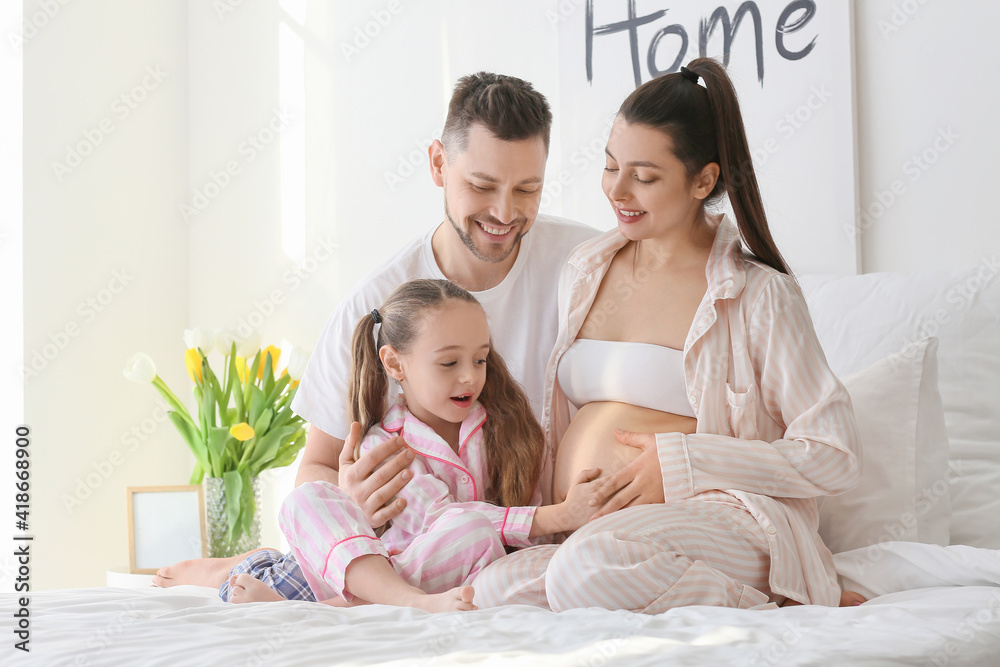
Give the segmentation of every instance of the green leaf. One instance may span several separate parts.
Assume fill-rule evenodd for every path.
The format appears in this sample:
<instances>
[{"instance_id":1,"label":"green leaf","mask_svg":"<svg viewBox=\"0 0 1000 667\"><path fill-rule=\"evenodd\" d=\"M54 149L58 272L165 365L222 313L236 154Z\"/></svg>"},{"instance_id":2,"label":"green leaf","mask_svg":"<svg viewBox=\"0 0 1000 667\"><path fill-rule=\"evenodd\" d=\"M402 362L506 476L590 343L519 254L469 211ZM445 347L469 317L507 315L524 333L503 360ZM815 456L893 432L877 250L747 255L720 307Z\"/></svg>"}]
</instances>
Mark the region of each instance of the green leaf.
<instances>
[{"instance_id":1,"label":"green leaf","mask_svg":"<svg viewBox=\"0 0 1000 667\"><path fill-rule=\"evenodd\" d=\"M229 367L230 383L235 390L232 394L235 400L235 416L228 422L232 425L246 420L243 418L244 412L243 387L240 385L235 363L235 343L234 343L231 356L229 358Z\"/></svg>"},{"instance_id":2,"label":"green leaf","mask_svg":"<svg viewBox=\"0 0 1000 667\"><path fill-rule=\"evenodd\" d=\"M225 414L226 407L228 406L228 387L224 393L217 377L210 367L208 362L207 357L202 357L202 369L203 377L212 388L218 407L220 416Z\"/></svg>"},{"instance_id":3,"label":"green leaf","mask_svg":"<svg viewBox=\"0 0 1000 667\"><path fill-rule=\"evenodd\" d=\"M281 445L294 435L296 429L293 425L272 430L259 439L247 463L248 468L254 476L261 470L271 466L266 465L273 459Z\"/></svg>"},{"instance_id":4,"label":"green leaf","mask_svg":"<svg viewBox=\"0 0 1000 667\"><path fill-rule=\"evenodd\" d=\"M258 472L268 469L288 466L293 463L304 446L306 433L304 429L299 428L294 435L292 439L280 447L272 460L267 464L262 466Z\"/></svg>"},{"instance_id":5,"label":"green leaf","mask_svg":"<svg viewBox=\"0 0 1000 667\"><path fill-rule=\"evenodd\" d=\"M290 380L289 375L283 375L274 385L272 389L267 393L267 397L265 403L268 405L273 405L276 401L281 392L287 385Z\"/></svg>"},{"instance_id":6,"label":"green leaf","mask_svg":"<svg viewBox=\"0 0 1000 667\"><path fill-rule=\"evenodd\" d=\"M201 433L195 429L193 425L181 415L172 410L166 413L176 429L188 445L198 464L203 469L207 469L209 461L205 443Z\"/></svg>"},{"instance_id":7,"label":"green leaf","mask_svg":"<svg viewBox=\"0 0 1000 667\"><path fill-rule=\"evenodd\" d=\"M222 477L224 481L226 504L226 509L228 532L228 539L231 543L240 535L234 531L238 524L242 507L241 503L243 483L243 476L237 471L231 470L223 473Z\"/></svg>"},{"instance_id":8,"label":"green leaf","mask_svg":"<svg viewBox=\"0 0 1000 667\"><path fill-rule=\"evenodd\" d=\"M217 423L215 411L216 406L215 399L215 392L213 388L210 384L205 384L202 389L202 400L200 408L205 430L216 426Z\"/></svg>"},{"instance_id":9,"label":"green leaf","mask_svg":"<svg viewBox=\"0 0 1000 667\"><path fill-rule=\"evenodd\" d=\"M198 485L203 482L204 474L204 470L200 463L196 463L194 467L193 471L189 480L189 485Z\"/></svg>"},{"instance_id":10,"label":"green leaf","mask_svg":"<svg viewBox=\"0 0 1000 667\"><path fill-rule=\"evenodd\" d=\"M284 426L289 423L293 423L297 425L300 425L305 422L300 418L296 416L289 406L280 411L271 423L271 428L278 428Z\"/></svg>"},{"instance_id":11,"label":"green leaf","mask_svg":"<svg viewBox=\"0 0 1000 667\"><path fill-rule=\"evenodd\" d=\"M224 469L237 469L243 453L243 448L249 443L242 443L231 436L226 442L225 449L225 462Z\"/></svg>"},{"instance_id":12,"label":"green leaf","mask_svg":"<svg viewBox=\"0 0 1000 667\"><path fill-rule=\"evenodd\" d=\"M268 429L271 425L274 413L272 409L266 407L256 421L252 425L257 438L266 434Z\"/></svg>"},{"instance_id":13,"label":"green leaf","mask_svg":"<svg viewBox=\"0 0 1000 667\"><path fill-rule=\"evenodd\" d=\"M170 390L159 376L155 376L152 382L153 386L176 412L188 422L193 428L198 429L191 416L187 409L180 401L176 395Z\"/></svg>"},{"instance_id":14,"label":"green leaf","mask_svg":"<svg viewBox=\"0 0 1000 667\"><path fill-rule=\"evenodd\" d=\"M274 376L274 370L272 366L273 357L269 354L265 355L262 387L265 394L270 394L275 383Z\"/></svg>"},{"instance_id":15,"label":"green leaf","mask_svg":"<svg viewBox=\"0 0 1000 667\"><path fill-rule=\"evenodd\" d=\"M260 416L265 406L263 393L261 389L255 386L250 386L249 408L247 416L247 422L251 424L255 423Z\"/></svg>"},{"instance_id":16,"label":"green leaf","mask_svg":"<svg viewBox=\"0 0 1000 667\"><path fill-rule=\"evenodd\" d=\"M208 448L209 460L211 464L211 475L215 477L221 477L227 468L224 456L227 440L231 439L235 440L224 427L213 427L210 431L208 439Z\"/></svg>"},{"instance_id":17,"label":"green leaf","mask_svg":"<svg viewBox=\"0 0 1000 667\"><path fill-rule=\"evenodd\" d=\"M249 404L250 400L250 391L254 386L260 366L260 359L261 353L258 351L252 364L243 389L243 400L244 404Z\"/></svg>"},{"instance_id":18,"label":"green leaf","mask_svg":"<svg viewBox=\"0 0 1000 667\"><path fill-rule=\"evenodd\" d=\"M240 515L242 533L249 534L251 527L254 513L257 511L252 485L252 480L247 470L241 471L242 488Z\"/></svg>"}]
</instances>

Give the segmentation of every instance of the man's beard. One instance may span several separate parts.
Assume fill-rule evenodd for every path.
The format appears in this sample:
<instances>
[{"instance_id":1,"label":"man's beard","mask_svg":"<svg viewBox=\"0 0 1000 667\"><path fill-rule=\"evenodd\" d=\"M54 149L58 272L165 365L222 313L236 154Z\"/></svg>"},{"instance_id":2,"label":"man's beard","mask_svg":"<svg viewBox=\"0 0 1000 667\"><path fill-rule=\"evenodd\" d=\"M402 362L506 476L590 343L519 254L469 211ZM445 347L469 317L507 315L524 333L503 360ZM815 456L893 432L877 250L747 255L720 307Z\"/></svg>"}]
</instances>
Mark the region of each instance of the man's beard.
<instances>
[{"instance_id":1,"label":"man's beard","mask_svg":"<svg viewBox=\"0 0 1000 667\"><path fill-rule=\"evenodd\" d=\"M445 202L445 210L446 216L455 231L472 254L480 260L491 263L500 263L507 259L517 248L525 232L520 231L524 226L522 217L515 222L520 223L518 232L510 231L508 235L516 234L509 246L497 248L493 253L487 254L475 243L470 232L462 228L453 218L449 210L446 197ZM492 223L498 226L505 226L494 218L490 217L483 221ZM477 224L474 220L471 224Z\"/></svg>"}]
</instances>

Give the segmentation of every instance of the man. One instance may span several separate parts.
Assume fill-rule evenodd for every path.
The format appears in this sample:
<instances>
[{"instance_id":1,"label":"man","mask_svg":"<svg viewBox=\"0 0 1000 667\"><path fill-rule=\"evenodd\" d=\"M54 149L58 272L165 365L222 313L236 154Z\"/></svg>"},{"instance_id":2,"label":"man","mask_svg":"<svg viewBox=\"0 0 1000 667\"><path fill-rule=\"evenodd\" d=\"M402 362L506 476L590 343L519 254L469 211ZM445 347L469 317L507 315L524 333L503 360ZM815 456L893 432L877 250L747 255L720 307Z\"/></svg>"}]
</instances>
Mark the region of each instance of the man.
<instances>
[{"instance_id":1,"label":"man","mask_svg":"<svg viewBox=\"0 0 1000 667\"><path fill-rule=\"evenodd\" d=\"M541 196L552 116L544 97L521 79L481 72L461 79L454 91L441 141L434 141L428 149L433 182L445 191L445 220L432 232L419 237L373 271L335 311L320 337L292 406L311 426L296 482L328 481L343 487L365 510L374 527L382 524L403 509L403 500L382 508L407 481L404 470L412 455L397 439L353 462L353 452L360 433L348 438L347 402L351 334L358 320L380 304L397 285L414 278L446 278L475 294L487 312L494 341L514 375L525 388L537 416L541 415L544 371L557 334L557 276L571 248L597 233L589 227L536 214ZM368 478L372 470L395 450L398 457ZM342 452L346 466L339 471Z\"/></svg>"},{"instance_id":2,"label":"man","mask_svg":"<svg viewBox=\"0 0 1000 667\"><path fill-rule=\"evenodd\" d=\"M413 454L398 437L381 444L354 461L353 452L362 434L347 422L347 383L349 375L351 334L358 320L380 304L397 285L414 278L446 278L472 292L484 306L496 347L528 395L537 416L541 415L544 372L557 334L557 284L559 273L571 249L598 232L590 227L538 214L552 119L546 99L520 78L481 72L458 80L441 138L428 148L432 180L444 190L444 221L381 264L339 305L320 336L291 407L311 425L296 482L326 481L339 485L363 508L373 528L380 526L404 509L402 498L389 503L410 477L406 468ZM219 586L240 558L187 561L162 569L154 581L161 586L189 583Z\"/></svg>"}]
</instances>

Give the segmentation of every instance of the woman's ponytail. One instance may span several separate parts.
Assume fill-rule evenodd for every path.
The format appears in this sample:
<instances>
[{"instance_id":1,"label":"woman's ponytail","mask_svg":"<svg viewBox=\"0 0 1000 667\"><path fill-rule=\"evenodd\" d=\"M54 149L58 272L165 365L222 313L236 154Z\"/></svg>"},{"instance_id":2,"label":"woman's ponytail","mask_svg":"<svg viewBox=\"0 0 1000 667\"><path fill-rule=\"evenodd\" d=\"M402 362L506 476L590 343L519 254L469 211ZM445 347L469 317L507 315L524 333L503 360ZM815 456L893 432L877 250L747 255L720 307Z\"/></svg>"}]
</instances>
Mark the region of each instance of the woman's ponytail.
<instances>
[{"instance_id":1,"label":"woman's ponytail","mask_svg":"<svg viewBox=\"0 0 1000 667\"><path fill-rule=\"evenodd\" d=\"M783 273L791 273L771 236L752 163L736 93L724 68L717 61L707 58L692 60L683 71L660 76L644 84L631 93L621 106L619 115L624 121L661 130L670 137L675 155L685 166L689 177L695 177L708 163L717 162L720 167L720 174L715 187L706 200L711 202L728 193L740 233L749 250L762 262ZM704 87L696 82L700 78L704 80Z\"/></svg>"},{"instance_id":2,"label":"woman's ponytail","mask_svg":"<svg viewBox=\"0 0 1000 667\"><path fill-rule=\"evenodd\" d=\"M771 235L753 166L737 95L734 87L724 68L715 60L708 58L699 58L690 63L686 69L704 80L714 122L718 157L721 173L720 177L734 211L742 238L752 253L763 262L785 274L790 272Z\"/></svg>"}]
</instances>

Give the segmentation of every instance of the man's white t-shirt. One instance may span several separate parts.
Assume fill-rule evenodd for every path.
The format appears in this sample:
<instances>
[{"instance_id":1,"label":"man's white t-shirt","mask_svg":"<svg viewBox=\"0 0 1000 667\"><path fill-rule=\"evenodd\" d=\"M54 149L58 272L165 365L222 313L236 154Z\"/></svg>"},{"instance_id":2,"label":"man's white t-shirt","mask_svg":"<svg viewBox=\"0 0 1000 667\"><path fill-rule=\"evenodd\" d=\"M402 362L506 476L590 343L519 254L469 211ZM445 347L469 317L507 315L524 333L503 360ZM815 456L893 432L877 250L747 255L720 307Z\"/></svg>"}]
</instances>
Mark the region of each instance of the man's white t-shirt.
<instances>
[{"instance_id":1,"label":"man's white t-shirt","mask_svg":"<svg viewBox=\"0 0 1000 667\"><path fill-rule=\"evenodd\" d=\"M560 271L573 247L600 233L592 227L551 216L539 215L521 242L514 265L500 284L488 290L473 293L485 310L495 346L507 364L514 378L524 387L536 416L541 415L546 365L554 346L558 327L557 287ZM379 306L398 285L416 278L446 279L434 259L431 242L435 228L413 241L370 273L337 308L323 330L312 354L292 405L298 415L333 437L345 440L349 430L347 389L351 360L351 337L360 318Z\"/></svg>"}]
</instances>

